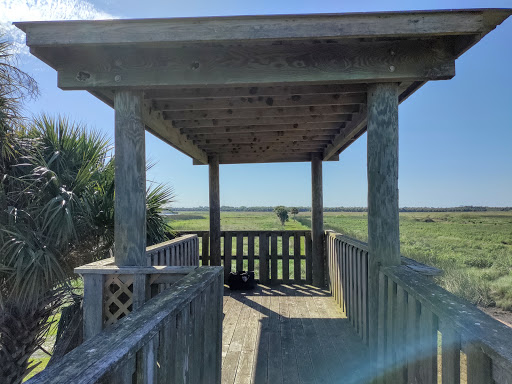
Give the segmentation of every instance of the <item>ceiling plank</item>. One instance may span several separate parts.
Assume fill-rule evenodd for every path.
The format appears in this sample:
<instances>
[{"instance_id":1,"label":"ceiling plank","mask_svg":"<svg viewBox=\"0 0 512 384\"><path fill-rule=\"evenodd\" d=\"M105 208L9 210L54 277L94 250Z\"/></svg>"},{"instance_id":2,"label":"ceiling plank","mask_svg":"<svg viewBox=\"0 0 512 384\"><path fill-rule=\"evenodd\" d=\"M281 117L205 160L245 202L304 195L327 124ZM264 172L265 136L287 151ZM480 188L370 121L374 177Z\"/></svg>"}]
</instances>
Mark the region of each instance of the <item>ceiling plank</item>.
<instances>
[{"instance_id":1,"label":"ceiling plank","mask_svg":"<svg viewBox=\"0 0 512 384\"><path fill-rule=\"evenodd\" d=\"M319 124L332 123L338 123L350 121L352 115L313 115L309 116L300 116L278 117L261 117L245 119L215 119L193 120L181 120L175 121L168 120L174 128L214 127L218 126L220 127L252 125L278 125L283 124L287 125L292 124L309 124L313 125L317 123Z\"/></svg>"},{"instance_id":2,"label":"ceiling plank","mask_svg":"<svg viewBox=\"0 0 512 384\"><path fill-rule=\"evenodd\" d=\"M187 47L171 49L130 47L122 48L99 47L92 52L76 47L62 59L62 67L58 69L58 86L63 89L80 89L129 87L208 86L244 85L248 86L319 83L409 81L448 79L455 75L454 57L449 44L440 39L420 41L398 40L394 41L362 42L347 44L327 44L267 46L203 47Z\"/></svg>"},{"instance_id":3,"label":"ceiling plank","mask_svg":"<svg viewBox=\"0 0 512 384\"><path fill-rule=\"evenodd\" d=\"M285 131L295 132L304 131L313 131L337 129L341 129L345 127L347 123L344 122L340 123L320 123L290 124L268 125L235 126L223 127L219 126L215 127L189 128L179 130L187 134L205 134L232 133L262 132Z\"/></svg>"},{"instance_id":4,"label":"ceiling plank","mask_svg":"<svg viewBox=\"0 0 512 384\"><path fill-rule=\"evenodd\" d=\"M164 113L164 118L168 120L188 120L211 119L226 119L263 117L296 116L325 115L357 113L360 109L359 105L327 105L323 106L311 106L285 107L249 108L190 110L173 111Z\"/></svg>"},{"instance_id":5,"label":"ceiling plank","mask_svg":"<svg viewBox=\"0 0 512 384\"><path fill-rule=\"evenodd\" d=\"M312 135L307 136L295 137L289 139L281 137L274 137L238 139L234 139L230 138L226 139L206 139L201 141L197 140L196 144L200 146L204 145L213 144L220 144L225 145L233 143L234 144L252 144L277 143L300 142L305 142L312 141L319 142L327 144L331 142L330 136Z\"/></svg>"},{"instance_id":6,"label":"ceiling plank","mask_svg":"<svg viewBox=\"0 0 512 384\"><path fill-rule=\"evenodd\" d=\"M227 99L212 99L178 100L160 100L154 101L152 105L154 109L162 111L187 110L216 110L214 109L232 110L240 108L245 108L266 109L270 107L276 108L281 107L308 107L336 105L341 106L350 106L354 107L366 103L366 93L345 95L335 94L305 95L299 95L272 97L263 97Z\"/></svg>"},{"instance_id":7,"label":"ceiling plank","mask_svg":"<svg viewBox=\"0 0 512 384\"><path fill-rule=\"evenodd\" d=\"M304 140L310 137L319 137L326 138L331 137L339 133L341 131L336 129L334 130L326 130L311 132L313 131L299 132L282 131L272 132L246 133L235 134L231 133L223 133L214 135L198 134L189 134L188 137L195 141L203 141L215 139L232 139L232 142L237 142L241 140L260 139L276 138L291 139L302 139Z\"/></svg>"},{"instance_id":8,"label":"ceiling plank","mask_svg":"<svg viewBox=\"0 0 512 384\"><path fill-rule=\"evenodd\" d=\"M367 89L367 84L329 84L325 85L301 85L279 86L228 87L179 88L148 89L144 94L145 99L185 99L208 98L221 98L271 96L282 96L312 94L338 94L365 93Z\"/></svg>"},{"instance_id":9,"label":"ceiling plank","mask_svg":"<svg viewBox=\"0 0 512 384\"><path fill-rule=\"evenodd\" d=\"M314 132L326 130L339 130L345 127L346 123L342 123L308 124L291 124L252 126L240 126L218 127L210 127L194 128L180 129L180 132L187 134L197 134L216 135L220 133L231 133L235 134L240 133L265 132L295 132L299 133L310 132Z\"/></svg>"}]
</instances>

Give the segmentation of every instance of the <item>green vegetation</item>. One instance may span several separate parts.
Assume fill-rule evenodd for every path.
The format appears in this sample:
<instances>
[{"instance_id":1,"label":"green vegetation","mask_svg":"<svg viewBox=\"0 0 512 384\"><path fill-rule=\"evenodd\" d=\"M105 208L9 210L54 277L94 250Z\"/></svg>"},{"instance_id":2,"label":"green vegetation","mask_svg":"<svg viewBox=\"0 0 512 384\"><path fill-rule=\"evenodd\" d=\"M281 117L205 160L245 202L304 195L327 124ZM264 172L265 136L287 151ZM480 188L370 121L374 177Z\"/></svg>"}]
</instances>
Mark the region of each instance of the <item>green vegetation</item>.
<instances>
[{"instance_id":1,"label":"green vegetation","mask_svg":"<svg viewBox=\"0 0 512 384\"><path fill-rule=\"evenodd\" d=\"M437 282L448 290L476 304L487 306L495 305L504 309L512 310L512 211L483 212L408 212L400 214L401 250L403 255L442 269L445 273ZM223 230L301 230L310 228L310 213L301 214L296 221L286 222L284 228L280 226L279 219L271 212L221 212L221 226ZM326 212L324 216L325 227L361 240L367 241L367 216L365 212L345 213L336 213ZM172 216L172 226L177 230L208 230L208 214L204 212L189 212ZM192 215L192 220L186 220Z\"/></svg>"},{"instance_id":2,"label":"green vegetation","mask_svg":"<svg viewBox=\"0 0 512 384\"><path fill-rule=\"evenodd\" d=\"M289 221L288 212L288 210L283 206L276 206L273 211L276 215L280 221L282 226L284 226L285 222Z\"/></svg>"}]
</instances>

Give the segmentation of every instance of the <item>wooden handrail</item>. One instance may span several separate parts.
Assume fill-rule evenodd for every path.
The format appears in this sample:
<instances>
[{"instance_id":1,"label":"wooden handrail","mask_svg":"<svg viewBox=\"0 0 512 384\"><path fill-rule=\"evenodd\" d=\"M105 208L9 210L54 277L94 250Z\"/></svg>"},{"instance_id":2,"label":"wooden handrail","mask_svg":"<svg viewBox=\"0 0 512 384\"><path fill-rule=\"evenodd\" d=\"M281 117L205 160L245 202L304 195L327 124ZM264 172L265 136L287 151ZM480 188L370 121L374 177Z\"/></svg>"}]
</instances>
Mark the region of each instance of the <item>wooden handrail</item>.
<instances>
[{"instance_id":1,"label":"wooden handrail","mask_svg":"<svg viewBox=\"0 0 512 384\"><path fill-rule=\"evenodd\" d=\"M404 266L381 268L380 285L379 290L382 298L379 302L379 344L385 343L396 349L393 359L383 357L380 366L396 368L390 374L392 380L406 371L409 383L421 375L431 377L437 383L437 332L441 332L442 342L441 355L443 360L442 371L443 382L458 383L460 379L460 350L467 355L467 371L468 383L492 383L503 384L512 382L512 329L489 316L468 302L455 296L424 276ZM394 323L404 324L405 328L393 327L390 323L390 318ZM408 350L403 346L415 346L417 348ZM425 350L432 350L432 355L425 354ZM406 328L410 328L416 332L408 332Z\"/></svg>"},{"instance_id":2,"label":"wooden handrail","mask_svg":"<svg viewBox=\"0 0 512 384\"><path fill-rule=\"evenodd\" d=\"M149 301L137 311L131 313L69 353L56 363L28 381L27 384L89 384L105 378L131 384L133 375L137 376L137 382L153 383L182 382L197 382L199 376L206 377L213 383L220 383L223 288L222 267L199 267L175 285Z\"/></svg>"}]
</instances>

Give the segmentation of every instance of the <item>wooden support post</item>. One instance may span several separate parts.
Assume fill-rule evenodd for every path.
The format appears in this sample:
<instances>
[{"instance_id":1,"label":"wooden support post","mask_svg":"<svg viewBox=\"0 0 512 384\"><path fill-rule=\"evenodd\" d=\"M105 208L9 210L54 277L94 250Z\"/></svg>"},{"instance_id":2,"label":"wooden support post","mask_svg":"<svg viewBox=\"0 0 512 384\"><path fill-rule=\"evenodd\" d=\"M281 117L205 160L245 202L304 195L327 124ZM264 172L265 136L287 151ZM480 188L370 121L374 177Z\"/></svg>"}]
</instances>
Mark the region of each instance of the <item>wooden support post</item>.
<instances>
[{"instance_id":1,"label":"wooden support post","mask_svg":"<svg viewBox=\"0 0 512 384\"><path fill-rule=\"evenodd\" d=\"M213 156L209 158L209 177L210 221L210 265L219 266L221 265L221 243L220 216L220 202L219 179L219 161L218 156Z\"/></svg>"},{"instance_id":2,"label":"wooden support post","mask_svg":"<svg viewBox=\"0 0 512 384\"><path fill-rule=\"evenodd\" d=\"M145 266L147 262L145 253L146 245L146 175L145 152L145 127L142 116L142 109L143 97L141 91L117 90L114 97L115 121L115 218L114 222L115 258L116 264L122 266Z\"/></svg>"},{"instance_id":3,"label":"wooden support post","mask_svg":"<svg viewBox=\"0 0 512 384\"><path fill-rule=\"evenodd\" d=\"M103 327L103 298L104 278L104 274L83 274L84 286L83 311L83 337L86 341L102 331Z\"/></svg>"},{"instance_id":4,"label":"wooden support post","mask_svg":"<svg viewBox=\"0 0 512 384\"><path fill-rule=\"evenodd\" d=\"M368 234L369 256L368 284L369 314L369 340L373 361L376 361L377 323L379 308L379 266L400 265L400 259L398 193L398 85L394 83L379 83L370 85L368 89L367 157L368 193Z\"/></svg>"},{"instance_id":5,"label":"wooden support post","mask_svg":"<svg viewBox=\"0 0 512 384\"><path fill-rule=\"evenodd\" d=\"M322 287L325 285L325 278L324 267L325 263L324 246L323 215L323 202L322 179L322 157L318 154L313 154L311 164L312 188L312 218L311 222L312 234L312 268L313 286Z\"/></svg>"}]
</instances>

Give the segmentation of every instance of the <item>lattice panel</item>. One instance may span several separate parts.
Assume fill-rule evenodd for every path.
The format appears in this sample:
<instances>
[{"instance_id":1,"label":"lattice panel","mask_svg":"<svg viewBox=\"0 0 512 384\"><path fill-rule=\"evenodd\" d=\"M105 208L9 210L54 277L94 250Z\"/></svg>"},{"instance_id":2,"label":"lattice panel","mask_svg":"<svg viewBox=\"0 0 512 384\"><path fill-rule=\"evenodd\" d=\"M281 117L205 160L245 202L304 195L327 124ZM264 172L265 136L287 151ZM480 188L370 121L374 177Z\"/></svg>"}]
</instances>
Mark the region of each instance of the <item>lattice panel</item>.
<instances>
[{"instance_id":1,"label":"lattice panel","mask_svg":"<svg viewBox=\"0 0 512 384\"><path fill-rule=\"evenodd\" d=\"M114 323L128 314L132 311L133 283L134 280L133 275L107 275L104 284L104 325L107 326Z\"/></svg>"}]
</instances>

